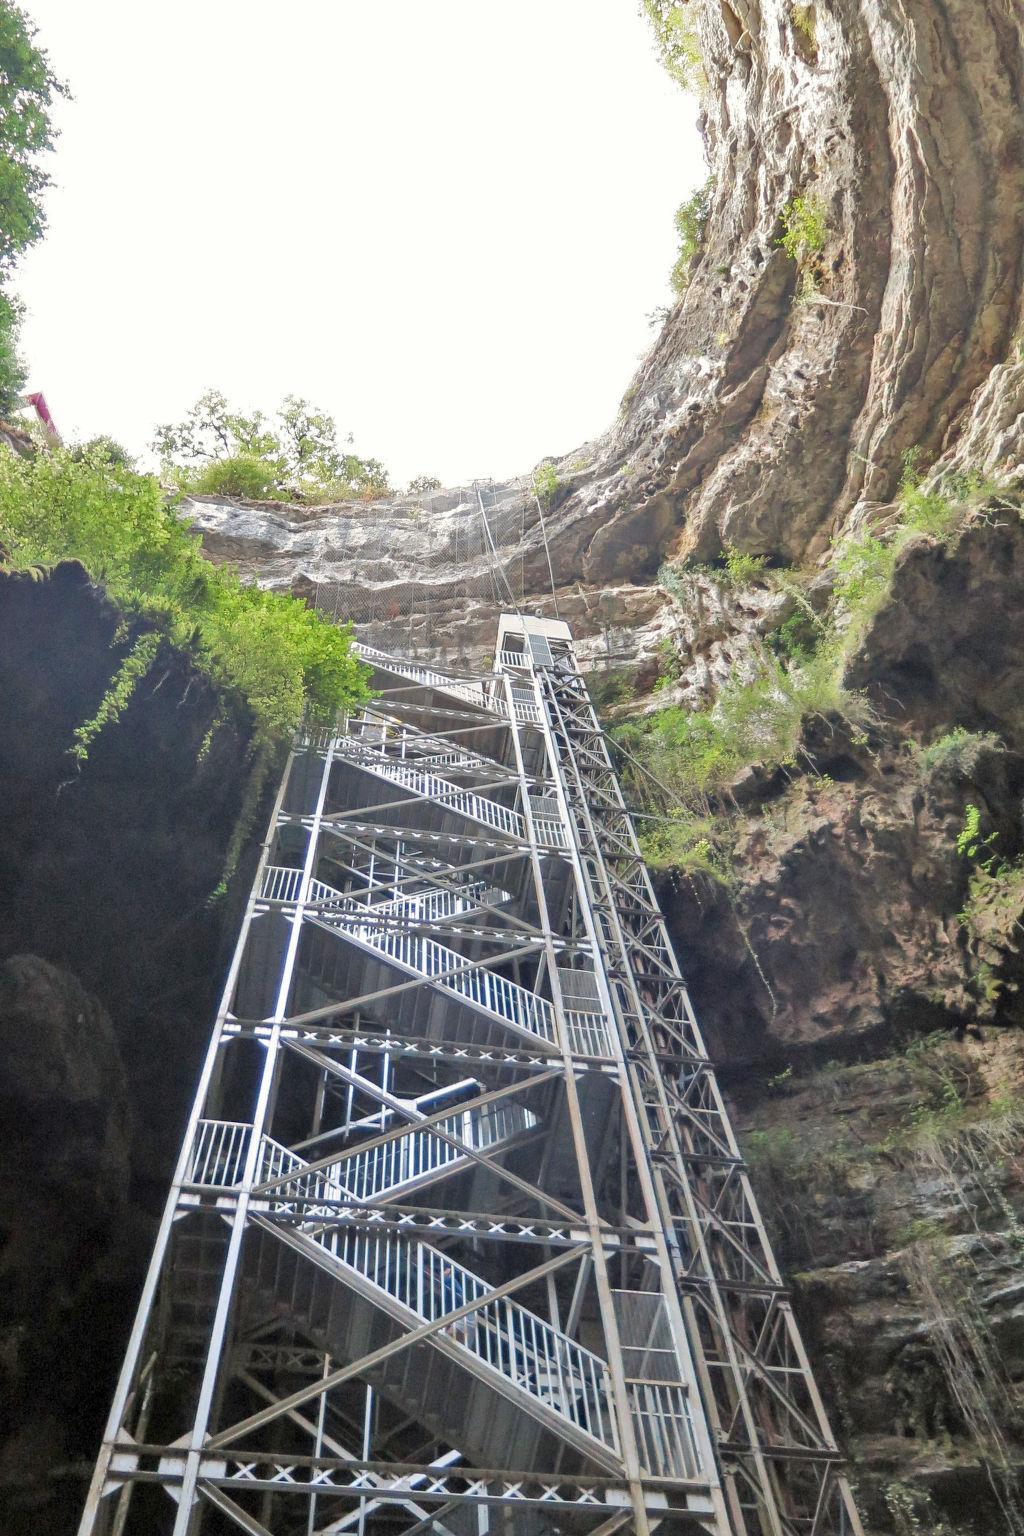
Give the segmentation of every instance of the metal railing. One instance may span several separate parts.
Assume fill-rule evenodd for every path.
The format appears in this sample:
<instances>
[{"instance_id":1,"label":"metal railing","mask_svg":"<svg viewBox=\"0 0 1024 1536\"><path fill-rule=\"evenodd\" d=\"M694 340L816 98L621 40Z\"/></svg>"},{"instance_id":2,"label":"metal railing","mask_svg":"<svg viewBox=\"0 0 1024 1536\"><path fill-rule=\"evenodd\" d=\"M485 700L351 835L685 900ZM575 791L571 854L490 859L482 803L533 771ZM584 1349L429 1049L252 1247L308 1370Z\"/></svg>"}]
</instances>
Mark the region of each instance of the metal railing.
<instances>
[{"instance_id":1,"label":"metal railing","mask_svg":"<svg viewBox=\"0 0 1024 1536\"><path fill-rule=\"evenodd\" d=\"M533 689L512 685L513 709L518 722L533 723L541 722L541 712Z\"/></svg>"},{"instance_id":2,"label":"metal railing","mask_svg":"<svg viewBox=\"0 0 1024 1536\"><path fill-rule=\"evenodd\" d=\"M532 669L532 660L528 653L504 650L500 650L497 657L499 665L525 669Z\"/></svg>"},{"instance_id":3,"label":"metal railing","mask_svg":"<svg viewBox=\"0 0 1024 1536\"><path fill-rule=\"evenodd\" d=\"M374 903L363 902L318 880L310 880L308 919L345 937L357 939L422 975L439 975L466 963L460 954L433 940L386 923L438 922L481 909L486 896L508 900L508 892L491 888L483 879L458 888L438 888ZM503 976L483 968L446 978L441 985L514 1026L554 1042L554 1012L548 1000ZM612 1053L605 1014L568 1010L565 1015L571 1052L602 1057ZM267 864L258 894L265 900L287 903L297 899L302 870Z\"/></svg>"},{"instance_id":4,"label":"metal railing","mask_svg":"<svg viewBox=\"0 0 1024 1536\"><path fill-rule=\"evenodd\" d=\"M482 967L456 975L443 975L468 963L461 954L428 938L380 923L378 909L363 906L319 881L312 881L310 891L317 908L307 910L308 919L377 950L405 968L426 977L439 976L439 985L514 1027L552 1043L556 1039L553 1008L550 1002L507 978Z\"/></svg>"},{"instance_id":5,"label":"metal railing","mask_svg":"<svg viewBox=\"0 0 1024 1536\"><path fill-rule=\"evenodd\" d=\"M475 794L414 765L412 761L392 758L379 749L352 738L339 738L335 743L336 754L400 786L471 819L519 838L525 838L525 823L519 812L486 797Z\"/></svg>"},{"instance_id":6,"label":"metal railing","mask_svg":"<svg viewBox=\"0 0 1024 1536\"><path fill-rule=\"evenodd\" d=\"M468 1303L480 1301L481 1305L472 1313L439 1331L562 1417L613 1450L618 1448L606 1362L509 1297L487 1299L491 1289L480 1277L432 1247L395 1233L319 1226L292 1228L302 1239L326 1251L340 1265L348 1267L423 1320L432 1321ZM306 1165L298 1155L265 1137L262 1181L293 1171L300 1179ZM310 1172L304 1198L337 1199L336 1188L320 1171ZM289 1210L286 1194L280 1208Z\"/></svg>"},{"instance_id":7,"label":"metal railing","mask_svg":"<svg viewBox=\"0 0 1024 1536\"><path fill-rule=\"evenodd\" d=\"M259 894L262 899L281 901L297 901L303 873L301 868L280 866L265 866Z\"/></svg>"},{"instance_id":8,"label":"metal railing","mask_svg":"<svg viewBox=\"0 0 1024 1536\"><path fill-rule=\"evenodd\" d=\"M611 1040L608 1023L603 1013L593 1012L583 1012L566 1009L564 1014L570 1050L575 1054L605 1057L612 1055Z\"/></svg>"},{"instance_id":9,"label":"metal railing","mask_svg":"<svg viewBox=\"0 0 1024 1536\"><path fill-rule=\"evenodd\" d=\"M357 642L354 648L362 659L371 662L379 662L385 670L408 679L442 689L455 697L504 713L504 704L500 698L492 698L485 684L472 682L461 682L433 669L418 665L408 660L393 657L374 647Z\"/></svg>"},{"instance_id":10,"label":"metal railing","mask_svg":"<svg viewBox=\"0 0 1024 1536\"><path fill-rule=\"evenodd\" d=\"M198 1123L185 1182L220 1187L232 1187L241 1183L244 1173L252 1126L245 1122L203 1119Z\"/></svg>"},{"instance_id":11,"label":"metal railing","mask_svg":"<svg viewBox=\"0 0 1024 1536\"><path fill-rule=\"evenodd\" d=\"M321 907L328 918L335 912L427 922L438 921L476 911L490 898L493 903L511 900L509 893L488 885L485 881L472 882L460 887L436 887L402 896L374 902L365 901L358 893L342 893L322 881L314 880L310 883L309 900ZM302 870L296 867L267 865L264 870L259 892L260 899L271 901L297 902L301 886Z\"/></svg>"},{"instance_id":12,"label":"metal railing","mask_svg":"<svg viewBox=\"0 0 1024 1536\"><path fill-rule=\"evenodd\" d=\"M456 1164L469 1162L469 1151L489 1151L535 1128L538 1116L518 1104L496 1103L479 1108L453 1112L428 1130L412 1126L406 1134L364 1150L357 1149L338 1158L328 1166L309 1174L300 1172L280 1189L281 1194L308 1200L330 1199L357 1203L383 1198L413 1183L453 1170ZM266 1137L263 1154L264 1166L269 1168L276 1158L280 1165L260 1177L273 1178L288 1171L287 1159L297 1156ZM442 1139L438 1131L458 1139L461 1145Z\"/></svg>"}]
</instances>

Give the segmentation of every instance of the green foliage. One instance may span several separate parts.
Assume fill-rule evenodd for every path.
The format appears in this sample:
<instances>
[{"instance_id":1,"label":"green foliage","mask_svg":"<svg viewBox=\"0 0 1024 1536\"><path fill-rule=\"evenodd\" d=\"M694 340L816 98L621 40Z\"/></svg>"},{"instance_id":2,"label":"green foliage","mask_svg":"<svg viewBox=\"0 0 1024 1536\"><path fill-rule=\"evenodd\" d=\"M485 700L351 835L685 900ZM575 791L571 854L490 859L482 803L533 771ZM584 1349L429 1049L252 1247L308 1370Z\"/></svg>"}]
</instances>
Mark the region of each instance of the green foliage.
<instances>
[{"instance_id":1,"label":"green foliage","mask_svg":"<svg viewBox=\"0 0 1024 1536\"><path fill-rule=\"evenodd\" d=\"M134 460L124 447L109 435L99 435L82 443L72 445L69 450L71 459L76 463L88 458L102 458L114 465L130 468L134 467Z\"/></svg>"},{"instance_id":2,"label":"green foliage","mask_svg":"<svg viewBox=\"0 0 1024 1536\"><path fill-rule=\"evenodd\" d=\"M701 576L720 585L739 588L751 585L763 580L767 561L767 556L755 556L740 551L732 546L727 546L718 557L720 563L714 565L697 563L675 566L668 562L663 563L658 572L658 581L677 601L686 602L692 598L693 588L691 578Z\"/></svg>"},{"instance_id":3,"label":"green foliage","mask_svg":"<svg viewBox=\"0 0 1024 1536\"><path fill-rule=\"evenodd\" d=\"M10 298L0 289L0 418L8 418L18 407L25 387L26 370L18 349L19 335L23 312L19 302Z\"/></svg>"},{"instance_id":4,"label":"green foliage","mask_svg":"<svg viewBox=\"0 0 1024 1536\"><path fill-rule=\"evenodd\" d=\"M674 221L679 240L678 254L672 269L670 280L673 291L678 295L682 294L690 281L690 268L694 257L703 249L711 208L714 185L713 178L709 176L705 183L680 205L676 212Z\"/></svg>"},{"instance_id":5,"label":"green foliage","mask_svg":"<svg viewBox=\"0 0 1024 1536\"><path fill-rule=\"evenodd\" d=\"M91 743L105 725L116 722L126 707L138 684L148 671L154 660L162 638L160 634L151 632L140 636L121 662L104 695L94 716L83 723L75 730L70 754L80 765L86 761Z\"/></svg>"},{"instance_id":6,"label":"green foliage","mask_svg":"<svg viewBox=\"0 0 1024 1536\"><path fill-rule=\"evenodd\" d=\"M727 546L725 551L726 567L726 577L730 586L739 587L752 584L762 577L766 564L766 556L756 556L744 553L732 546Z\"/></svg>"},{"instance_id":7,"label":"green foliage","mask_svg":"<svg viewBox=\"0 0 1024 1536\"><path fill-rule=\"evenodd\" d=\"M545 508L549 508L553 503L560 487L560 483L555 465L550 461L545 461L534 470L533 481L534 493Z\"/></svg>"},{"instance_id":8,"label":"green foliage","mask_svg":"<svg viewBox=\"0 0 1024 1536\"><path fill-rule=\"evenodd\" d=\"M818 265L817 258L824 249L828 234L828 211L823 201L815 195L797 195L783 209L781 217L783 233L778 243L803 273L803 292L813 294L817 288Z\"/></svg>"},{"instance_id":9,"label":"green foliage","mask_svg":"<svg viewBox=\"0 0 1024 1536\"><path fill-rule=\"evenodd\" d=\"M797 1160L799 1145L797 1138L791 1129L783 1125L764 1130L748 1131L743 1139L745 1159L750 1167L783 1169Z\"/></svg>"},{"instance_id":10,"label":"green foliage","mask_svg":"<svg viewBox=\"0 0 1024 1536\"><path fill-rule=\"evenodd\" d=\"M408 494L426 494L443 488L441 480L430 476L423 475L412 478L408 487Z\"/></svg>"},{"instance_id":11,"label":"green foliage","mask_svg":"<svg viewBox=\"0 0 1024 1536\"><path fill-rule=\"evenodd\" d=\"M273 499L278 491L278 478L267 460L237 453L224 459L216 459L209 463L190 480L189 489L197 495L223 495L256 500Z\"/></svg>"},{"instance_id":12,"label":"green foliage","mask_svg":"<svg viewBox=\"0 0 1024 1536\"><path fill-rule=\"evenodd\" d=\"M599 715L610 709L635 697L636 691L636 675L629 669L609 669L587 674L587 688L594 707Z\"/></svg>"},{"instance_id":13,"label":"green foliage","mask_svg":"<svg viewBox=\"0 0 1024 1536\"><path fill-rule=\"evenodd\" d=\"M965 808L964 822L958 835L956 845L958 854L973 859L977 854L981 845L980 832L980 810L976 804L968 803Z\"/></svg>"},{"instance_id":14,"label":"green foliage","mask_svg":"<svg viewBox=\"0 0 1024 1536\"><path fill-rule=\"evenodd\" d=\"M843 678L848 659L889 594L899 552L923 537L951 543L971 512L994 494L992 485L970 476L928 491L919 483L913 457L906 462L897 512L884 527L867 527L838 546L833 558L835 577L829 607L819 616L790 574L765 570L765 559L726 550L724 568L662 566L658 580L677 601L692 606L699 576L742 588L757 580L770 580L794 598L798 610L766 637L765 650L754 650L743 672L733 672L712 707L695 711L672 707L616 727L612 737L662 785L662 810L683 808L691 815L708 816L742 771L758 763L767 769L792 768L798 763L804 722L810 715L840 715L862 735L874 717L866 698L845 688ZM996 740L959 730L920 754L926 773L942 764L967 763L982 745ZM626 765L623 776L642 798L641 779ZM975 894L992 906L996 894L979 888ZM666 840L656 856L661 862L669 845ZM1007 896L1001 911L1012 907L1013 896Z\"/></svg>"},{"instance_id":15,"label":"green foliage","mask_svg":"<svg viewBox=\"0 0 1024 1536\"><path fill-rule=\"evenodd\" d=\"M725 791L741 770L756 762L771 767L795 764L804 717L812 713L855 712L855 702L843 693L829 656L814 656L805 667L789 671L775 657L761 657L758 671L751 677L734 674L711 709L696 711L672 706L642 720L619 728L614 737L639 755L647 768L687 807L703 808L709 796Z\"/></svg>"},{"instance_id":16,"label":"green foliage","mask_svg":"<svg viewBox=\"0 0 1024 1536\"><path fill-rule=\"evenodd\" d=\"M768 1078L766 1086L770 1091L775 1092L786 1085L792 1078L794 1074L794 1069L791 1063L783 1069Z\"/></svg>"},{"instance_id":17,"label":"green foliage","mask_svg":"<svg viewBox=\"0 0 1024 1536\"><path fill-rule=\"evenodd\" d=\"M45 567L66 559L77 559L125 611L152 619L173 644L187 650L214 680L239 692L251 708L259 737L271 740L292 733L306 708L324 719L365 699L365 670L351 650L349 633L327 622L295 598L243 585L233 569L214 566L202 557L198 538L178 520L153 477L138 475L98 451L77 461L65 450L24 460L9 451L0 452L0 542L13 568Z\"/></svg>"},{"instance_id":18,"label":"green foliage","mask_svg":"<svg viewBox=\"0 0 1024 1536\"><path fill-rule=\"evenodd\" d=\"M291 496L310 501L369 499L390 494L389 475L378 459L363 459L339 444L335 420L300 397L287 395L272 420L259 410L249 415L232 410L222 392L210 389L199 398L181 422L157 427L152 445L166 471L183 489L202 494L229 494L253 498Z\"/></svg>"},{"instance_id":19,"label":"green foliage","mask_svg":"<svg viewBox=\"0 0 1024 1536\"><path fill-rule=\"evenodd\" d=\"M680 659L673 639L666 635L658 644L658 658L659 674L652 691L659 692L671 686L678 681L681 675Z\"/></svg>"},{"instance_id":20,"label":"green foliage","mask_svg":"<svg viewBox=\"0 0 1024 1536\"><path fill-rule=\"evenodd\" d=\"M641 10L652 26L660 59L670 76L685 90L701 93L706 87L699 37L694 15L695 7L676 3L671 0L641 0Z\"/></svg>"},{"instance_id":21,"label":"green foliage","mask_svg":"<svg viewBox=\"0 0 1024 1536\"><path fill-rule=\"evenodd\" d=\"M9 271L20 253L40 238L46 225L41 196L52 179L40 168L39 158L53 147L56 136L50 114L55 97L68 95L67 88L53 73L47 55L35 44L36 30L20 8L4 0L0 4L0 271Z\"/></svg>"},{"instance_id":22,"label":"green foliage","mask_svg":"<svg viewBox=\"0 0 1024 1536\"><path fill-rule=\"evenodd\" d=\"M965 777L973 770L980 752L985 749L1000 749L1003 744L998 736L990 732L975 732L958 726L921 750L919 756L920 765L926 775L944 772L958 778Z\"/></svg>"},{"instance_id":23,"label":"green foliage","mask_svg":"<svg viewBox=\"0 0 1024 1536\"><path fill-rule=\"evenodd\" d=\"M645 861L655 870L673 870L688 876L699 874L726 886L731 879L722 823L717 818L696 816L680 807L668 816L644 824L639 839Z\"/></svg>"},{"instance_id":24,"label":"green foliage","mask_svg":"<svg viewBox=\"0 0 1024 1536\"><path fill-rule=\"evenodd\" d=\"M999 861L989 858L977 865L971 873L966 904L958 915L958 921L973 940L990 942L1002 948L1024 924L1024 861ZM1015 935L1012 941L1015 948L1019 938Z\"/></svg>"},{"instance_id":25,"label":"green foliage","mask_svg":"<svg viewBox=\"0 0 1024 1536\"><path fill-rule=\"evenodd\" d=\"M844 647L847 652L857 644L889 593L897 561L902 550L918 539L931 538L948 544L958 532L974 503L988 496L994 487L981 481L949 482L941 489L925 491L908 471L906 459L897 515L886 527L866 527L838 547L833 563L837 576L833 589L833 617L845 620Z\"/></svg>"},{"instance_id":26,"label":"green foliage","mask_svg":"<svg viewBox=\"0 0 1024 1536\"><path fill-rule=\"evenodd\" d=\"M765 641L776 656L792 664L803 665L812 657L822 636L821 623L812 615L799 608L779 625L765 635Z\"/></svg>"},{"instance_id":27,"label":"green foliage","mask_svg":"<svg viewBox=\"0 0 1024 1536\"><path fill-rule=\"evenodd\" d=\"M816 50L817 41L815 8L813 4L805 3L798 3L793 5L790 14L790 18L795 31L803 37L810 48Z\"/></svg>"}]
</instances>

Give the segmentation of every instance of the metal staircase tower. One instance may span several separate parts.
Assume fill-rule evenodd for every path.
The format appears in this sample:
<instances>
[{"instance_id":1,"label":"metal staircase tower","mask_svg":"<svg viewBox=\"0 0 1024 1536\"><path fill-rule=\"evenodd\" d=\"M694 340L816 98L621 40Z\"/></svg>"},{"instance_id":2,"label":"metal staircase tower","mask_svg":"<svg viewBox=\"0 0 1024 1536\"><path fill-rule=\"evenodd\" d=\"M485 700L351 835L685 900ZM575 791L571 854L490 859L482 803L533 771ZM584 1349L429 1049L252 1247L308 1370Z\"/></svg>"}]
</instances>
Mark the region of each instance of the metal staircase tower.
<instances>
[{"instance_id":1,"label":"metal staircase tower","mask_svg":"<svg viewBox=\"0 0 1024 1536\"><path fill-rule=\"evenodd\" d=\"M493 675L460 679L363 647L378 694L359 716L297 742L278 796L82 1521L79 1536L391 1536L611 1536L615 1532L721 1536L860 1536L840 1461L565 625L504 615Z\"/></svg>"}]
</instances>

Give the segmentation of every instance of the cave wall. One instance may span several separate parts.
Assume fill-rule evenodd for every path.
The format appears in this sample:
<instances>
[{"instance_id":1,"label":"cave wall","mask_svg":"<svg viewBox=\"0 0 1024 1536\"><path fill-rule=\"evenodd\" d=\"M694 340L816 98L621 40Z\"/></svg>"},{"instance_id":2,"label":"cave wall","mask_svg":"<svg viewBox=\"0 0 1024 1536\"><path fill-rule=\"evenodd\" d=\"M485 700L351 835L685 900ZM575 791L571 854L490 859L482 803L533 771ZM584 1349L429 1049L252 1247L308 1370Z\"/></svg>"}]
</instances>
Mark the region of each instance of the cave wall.
<instances>
[{"instance_id":1,"label":"cave wall","mask_svg":"<svg viewBox=\"0 0 1024 1536\"><path fill-rule=\"evenodd\" d=\"M80 769L67 755L75 728L92 716L132 636L117 632L122 618L75 565L63 565L45 579L0 575L0 1029L4 1062L0 1093L6 1147L0 1193L0 1493L5 1535L74 1530L171 1173L238 917L234 896L210 904L244 797L248 773L249 720L174 652L162 650L117 724L100 732ZM197 761L207 731L219 720L206 756Z\"/></svg>"}]
</instances>

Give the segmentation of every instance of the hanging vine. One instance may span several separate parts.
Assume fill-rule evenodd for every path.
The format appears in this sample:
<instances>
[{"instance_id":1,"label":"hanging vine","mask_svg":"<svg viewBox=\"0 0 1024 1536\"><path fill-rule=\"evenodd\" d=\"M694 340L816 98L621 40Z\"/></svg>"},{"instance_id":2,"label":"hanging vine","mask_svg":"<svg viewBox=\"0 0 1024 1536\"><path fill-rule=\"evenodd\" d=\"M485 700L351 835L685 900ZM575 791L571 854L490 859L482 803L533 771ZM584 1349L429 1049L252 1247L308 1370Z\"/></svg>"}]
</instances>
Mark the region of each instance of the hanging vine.
<instances>
[{"instance_id":1,"label":"hanging vine","mask_svg":"<svg viewBox=\"0 0 1024 1536\"><path fill-rule=\"evenodd\" d=\"M92 743L106 725L117 722L141 681L152 665L160 646L162 637L158 633L150 632L139 637L122 661L110 682L94 715L76 728L69 754L79 766L85 764Z\"/></svg>"}]
</instances>

